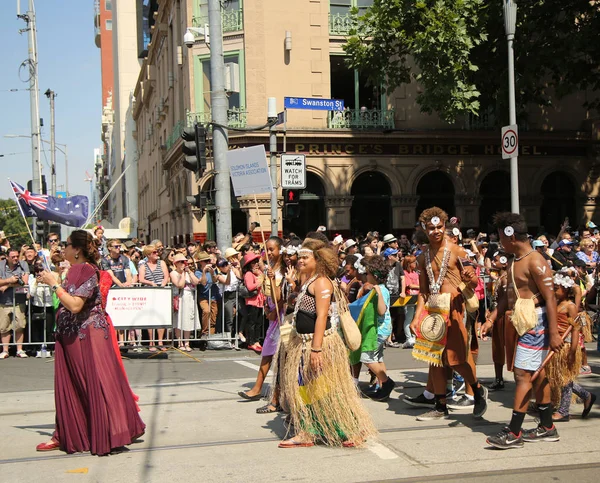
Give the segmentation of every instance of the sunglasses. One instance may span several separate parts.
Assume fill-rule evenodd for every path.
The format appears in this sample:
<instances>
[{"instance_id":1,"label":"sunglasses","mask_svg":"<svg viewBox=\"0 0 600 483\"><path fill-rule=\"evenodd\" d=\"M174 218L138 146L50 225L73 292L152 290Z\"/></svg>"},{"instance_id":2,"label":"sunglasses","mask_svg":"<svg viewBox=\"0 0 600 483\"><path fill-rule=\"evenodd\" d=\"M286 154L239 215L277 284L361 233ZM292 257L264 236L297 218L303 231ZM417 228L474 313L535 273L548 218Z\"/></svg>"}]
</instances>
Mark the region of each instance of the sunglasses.
<instances>
[{"instance_id":1,"label":"sunglasses","mask_svg":"<svg viewBox=\"0 0 600 483\"><path fill-rule=\"evenodd\" d=\"M60 240L58 239L49 239L49 241L48 239L49 243L56 243Z\"/></svg>"},{"instance_id":2,"label":"sunglasses","mask_svg":"<svg viewBox=\"0 0 600 483\"><path fill-rule=\"evenodd\" d=\"M157 255L158 253L158 251L152 251L151 254L153 255Z\"/></svg>"}]
</instances>

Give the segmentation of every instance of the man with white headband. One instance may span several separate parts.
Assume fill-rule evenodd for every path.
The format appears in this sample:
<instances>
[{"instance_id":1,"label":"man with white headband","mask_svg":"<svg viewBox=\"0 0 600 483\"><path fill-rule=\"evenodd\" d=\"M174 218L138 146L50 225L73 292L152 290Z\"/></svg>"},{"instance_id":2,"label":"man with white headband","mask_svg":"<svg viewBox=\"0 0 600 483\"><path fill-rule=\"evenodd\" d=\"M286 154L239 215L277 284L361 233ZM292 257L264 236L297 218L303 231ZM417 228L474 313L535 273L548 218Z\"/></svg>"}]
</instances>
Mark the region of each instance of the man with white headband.
<instances>
[{"instance_id":1,"label":"man with white headband","mask_svg":"<svg viewBox=\"0 0 600 483\"><path fill-rule=\"evenodd\" d=\"M508 370L514 365L516 387L511 422L501 432L487 439L487 443L499 449L506 449L522 447L524 442L558 441L559 437L552 420L553 408L551 402L550 386L543 362L549 350L559 351L563 343L558 333L557 318L557 309L552 272L541 254L531 247L527 233L528 229L526 221L522 215L511 213L497 213L494 218L502 246L507 253L514 255L508 266L507 285L506 295L498 301L498 317L510 310L512 314L507 313L506 324L510 322L519 336L513 361L507 358ZM536 429L521 431L522 426L532 393L535 395L541 422ZM532 383L532 375L539 370L539 377ZM490 316L490 322L495 323L494 319ZM507 339L506 346L510 346Z\"/></svg>"},{"instance_id":2,"label":"man with white headband","mask_svg":"<svg viewBox=\"0 0 600 483\"><path fill-rule=\"evenodd\" d=\"M463 376L465 382L472 387L475 401L472 414L479 419L487 410L487 389L480 385L477 379L473 359L468 348L468 337L464 321L465 307L465 300L460 290L461 286L467 286L473 289L477 286L477 278L472 267L459 268L459 257L466 258L466 253L462 248L447 241L445 235L445 226L449 216L439 207L432 207L422 212L419 219L430 244L418 258L420 273L420 289L415 316L410 328L416 335L416 340L413 350L413 357L429 363L429 372L435 396L435 407L416 419L420 421L444 419L448 418L448 410L446 402L446 367L450 367Z\"/></svg>"}]
</instances>

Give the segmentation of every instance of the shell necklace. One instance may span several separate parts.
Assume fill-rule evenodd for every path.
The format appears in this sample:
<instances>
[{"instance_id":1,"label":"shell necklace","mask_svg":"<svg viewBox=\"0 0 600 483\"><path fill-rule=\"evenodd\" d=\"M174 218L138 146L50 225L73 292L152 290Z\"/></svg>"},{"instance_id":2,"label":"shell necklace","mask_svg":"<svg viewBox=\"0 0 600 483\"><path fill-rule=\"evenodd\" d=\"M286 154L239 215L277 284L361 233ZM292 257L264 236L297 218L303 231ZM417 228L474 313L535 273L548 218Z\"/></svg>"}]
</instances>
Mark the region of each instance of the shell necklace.
<instances>
[{"instance_id":1,"label":"shell necklace","mask_svg":"<svg viewBox=\"0 0 600 483\"><path fill-rule=\"evenodd\" d=\"M430 283L429 286L431 294L439 294L439 290L440 291L447 272L448 265L450 257L450 250L446 241L443 254L442 261L440 268L438 279L436 280L434 276L430 255L430 251L429 247L425 253L426 268L426 272Z\"/></svg>"}]
</instances>

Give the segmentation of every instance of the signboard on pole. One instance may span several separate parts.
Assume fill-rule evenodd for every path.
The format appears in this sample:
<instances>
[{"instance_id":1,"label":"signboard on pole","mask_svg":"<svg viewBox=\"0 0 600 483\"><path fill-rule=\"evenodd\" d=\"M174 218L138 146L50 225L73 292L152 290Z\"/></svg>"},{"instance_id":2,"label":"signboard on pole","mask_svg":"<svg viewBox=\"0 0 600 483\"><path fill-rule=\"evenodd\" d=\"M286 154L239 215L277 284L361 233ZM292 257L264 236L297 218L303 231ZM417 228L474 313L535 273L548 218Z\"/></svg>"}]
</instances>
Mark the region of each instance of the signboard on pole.
<instances>
[{"instance_id":1,"label":"signboard on pole","mask_svg":"<svg viewBox=\"0 0 600 483\"><path fill-rule=\"evenodd\" d=\"M281 187L284 189L306 189L306 159L304 154L281 154Z\"/></svg>"},{"instance_id":2,"label":"signboard on pole","mask_svg":"<svg viewBox=\"0 0 600 483\"><path fill-rule=\"evenodd\" d=\"M249 195L270 193L273 189L269 172L266 160L266 153L264 145L257 145L246 148L231 150L227 152L227 161L230 169L230 173L235 195L236 197Z\"/></svg>"},{"instance_id":3,"label":"signboard on pole","mask_svg":"<svg viewBox=\"0 0 600 483\"><path fill-rule=\"evenodd\" d=\"M288 109L324 110L329 111L342 111L344 108L344 100L338 99L308 98L286 97L284 99L284 107Z\"/></svg>"},{"instance_id":4,"label":"signboard on pole","mask_svg":"<svg viewBox=\"0 0 600 483\"><path fill-rule=\"evenodd\" d=\"M501 144L502 152L502 159L509 159L518 156L518 127L515 123L514 125L509 125L502 128Z\"/></svg>"},{"instance_id":5,"label":"signboard on pole","mask_svg":"<svg viewBox=\"0 0 600 483\"><path fill-rule=\"evenodd\" d=\"M172 327L172 287L132 287L130 288L111 288L108 293L106 311L110 316L115 328L119 329Z\"/></svg>"}]
</instances>

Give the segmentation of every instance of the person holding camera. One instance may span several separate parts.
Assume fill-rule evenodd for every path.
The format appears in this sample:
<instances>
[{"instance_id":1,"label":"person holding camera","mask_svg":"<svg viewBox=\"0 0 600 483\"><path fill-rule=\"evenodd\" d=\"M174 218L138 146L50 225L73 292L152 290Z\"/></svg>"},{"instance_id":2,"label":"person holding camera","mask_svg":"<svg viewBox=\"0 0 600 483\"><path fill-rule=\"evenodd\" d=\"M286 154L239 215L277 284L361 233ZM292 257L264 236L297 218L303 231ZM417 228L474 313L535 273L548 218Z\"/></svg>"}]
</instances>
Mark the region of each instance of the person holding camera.
<instances>
[{"instance_id":1,"label":"person holding camera","mask_svg":"<svg viewBox=\"0 0 600 483\"><path fill-rule=\"evenodd\" d=\"M9 355L9 345L11 337L11 332L14 327L17 350L16 356L23 359L28 357L23 348L24 331L27 322L26 299L27 291L25 287L28 283L29 275L29 266L24 262L19 260L19 249L8 249L6 260L0 261L0 333L3 349L0 355L0 359L6 359Z\"/></svg>"}]
</instances>

